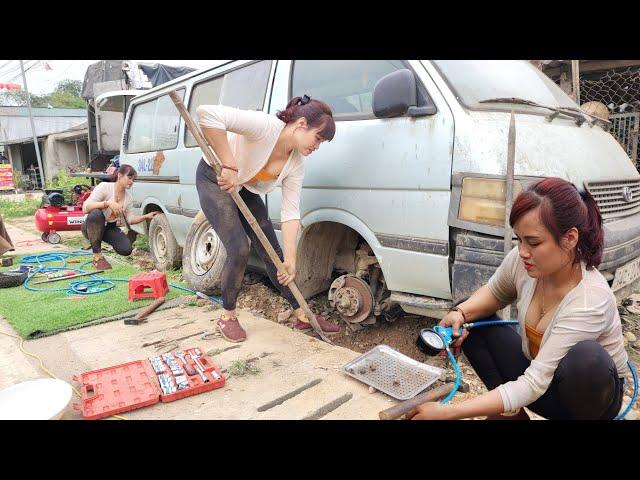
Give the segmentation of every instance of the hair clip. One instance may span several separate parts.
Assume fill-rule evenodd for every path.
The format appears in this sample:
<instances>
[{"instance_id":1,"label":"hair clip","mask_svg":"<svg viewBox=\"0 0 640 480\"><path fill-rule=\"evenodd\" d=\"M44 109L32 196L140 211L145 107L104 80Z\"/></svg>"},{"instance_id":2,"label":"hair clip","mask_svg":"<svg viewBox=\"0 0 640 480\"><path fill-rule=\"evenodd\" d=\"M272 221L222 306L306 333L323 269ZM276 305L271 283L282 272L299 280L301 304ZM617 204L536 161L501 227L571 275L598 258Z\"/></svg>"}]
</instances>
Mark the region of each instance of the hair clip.
<instances>
[{"instance_id":1,"label":"hair clip","mask_svg":"<svg viewBox=\"0 0 640 480\"><path fill-rule=\"evenodd\" d=\"M305 93L299 102L299 105L305 105L310 102L311 98L307 95Z\"/></svg>"}]
</instances>

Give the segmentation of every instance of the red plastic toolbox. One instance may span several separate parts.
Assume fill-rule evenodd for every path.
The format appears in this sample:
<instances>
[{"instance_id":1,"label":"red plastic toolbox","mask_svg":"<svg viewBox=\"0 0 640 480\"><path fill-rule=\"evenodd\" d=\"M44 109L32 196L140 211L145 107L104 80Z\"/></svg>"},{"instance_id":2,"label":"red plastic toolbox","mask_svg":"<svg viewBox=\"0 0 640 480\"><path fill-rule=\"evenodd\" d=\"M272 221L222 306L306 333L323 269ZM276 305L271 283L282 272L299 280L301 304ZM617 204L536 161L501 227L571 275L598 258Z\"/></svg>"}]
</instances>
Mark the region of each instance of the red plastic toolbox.
<instances>
[{"instance_id":1,"label":"red plastic toolbox","mask_svg":"<svg viewBox=\"0 0 640 480\"><path fill-rule=\"evenodd\" d=\"M161 389L157 374L154 370L149 359L141 360L83 373L79 376L73 376L74 380L80 383L82 402L72 405L77 410L81 410L85 419L99 419L162 402L169 402L208 391L223 387L225 383L225 378L218 368L207 355L201 355L197 358L203 368L203 375L209 380L205 383L198 373L192 376L187 375L189 386L169 394L164 394ZM185 359L195 369L195 362L192 356L197 348L189 348L181 351L186 354ZM165 372L170 375L171 371L165 362ZM182 366L181 362L177 363Z\"/></svg>"}]
</instances>

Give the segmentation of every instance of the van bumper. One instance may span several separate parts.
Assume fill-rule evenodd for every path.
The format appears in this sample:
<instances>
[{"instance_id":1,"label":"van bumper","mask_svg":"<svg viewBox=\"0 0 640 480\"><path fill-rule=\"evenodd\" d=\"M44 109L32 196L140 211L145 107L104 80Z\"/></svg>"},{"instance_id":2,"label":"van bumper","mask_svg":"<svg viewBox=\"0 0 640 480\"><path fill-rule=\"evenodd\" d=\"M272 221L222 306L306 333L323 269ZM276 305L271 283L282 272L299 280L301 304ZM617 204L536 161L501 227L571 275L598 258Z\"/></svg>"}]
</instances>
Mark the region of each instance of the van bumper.
<instances>
[{"instance_id":1,"label":"van bumper","mask_svg":"<svg viewBox=\"0 0 640 480\"><path fill-rule=\"evenodd\" d=\"M503 239L483 234L465 232L457 234L455 244L455 258L452 268L452 291L454 302L458 302L467 298L480 287L486 284L503 260ZM640 213L618 220L604 223L605 245L602 261L598 268L611 285L615 276L615 271L620 267L640 256ZM615 292L618 299L628 296L640 283L640 278Z\"/></svg>"}]
</instances>

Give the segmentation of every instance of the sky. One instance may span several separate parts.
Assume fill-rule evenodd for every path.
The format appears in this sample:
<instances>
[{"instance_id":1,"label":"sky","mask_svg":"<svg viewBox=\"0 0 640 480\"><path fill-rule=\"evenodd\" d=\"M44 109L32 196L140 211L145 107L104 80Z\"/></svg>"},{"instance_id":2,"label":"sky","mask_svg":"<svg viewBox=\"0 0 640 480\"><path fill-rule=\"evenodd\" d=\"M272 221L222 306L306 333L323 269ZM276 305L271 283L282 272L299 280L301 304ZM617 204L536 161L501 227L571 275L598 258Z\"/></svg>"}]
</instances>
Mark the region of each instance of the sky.
<instances>
[{"instance_id":1,"label":"sky","mask_svg":"<svg viewBox=\"0 0 640 480\"><path fill-rule=\"evenodd\" d=\"M83 81L86 70L89 65L100 60L25 60L24 65L28 88L31 93L38 95L51 93L60 80L70 79ZM22 79L19 60L0 60L0 83L16 83L22 85ZM213 66L222 62L221 60L135 60L144 63L160 63L172 66L186 66L198 69Z\"/></svg>"}]
</instances>

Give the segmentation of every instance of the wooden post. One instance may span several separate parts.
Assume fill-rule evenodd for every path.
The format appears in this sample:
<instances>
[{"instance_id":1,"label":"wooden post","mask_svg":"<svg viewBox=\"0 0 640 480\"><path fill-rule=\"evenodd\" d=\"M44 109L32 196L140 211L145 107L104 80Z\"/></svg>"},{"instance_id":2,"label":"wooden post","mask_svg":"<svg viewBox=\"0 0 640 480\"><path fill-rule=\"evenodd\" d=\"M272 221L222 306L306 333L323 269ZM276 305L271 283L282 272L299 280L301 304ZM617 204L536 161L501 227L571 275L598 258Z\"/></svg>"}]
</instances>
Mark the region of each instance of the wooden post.
<instances>
[{"instance_id":1,"label":"wooden post","mask_svg":"<svg viewBox=\"0 0 640 480\"><path fill-rule=\"evenodd\" d=\"M176 91L170 91L169 95L180 113L187 127L218 176L221 174L221 163L213 150L207 143L180 98ZM264 234L253 215L237 192L233 189L230 194L236 204L257 236L272 262L280 272L287 273L280 259ZM325 342L331 343L322 331L302 294L294 282L291 282L288 286L314 329Z\"/></svg>"},{"instance_id":2,"label":"wooden post","mask_svg":"<svg viewBox=\"0 0 640 480\"><path fill-rule=\"evenodd\" d=\"M511 250L513 232L509 222L513 199L514 173L516 132L515 131L515 118L513 110L511 112L508 134L508 149L507 154L506 177L505 213L504 226L504 259ZM509 305L503 309L503 315L504 319L509 320L511 316L511 306Z\"/></svg>"},{"instance_id":3,"label":"wooden post","mask_svg":"<svg viewBox=\"0 0 640 480\"><path fill-rule=\"evenodd\" d=\"M379 412L379 418L382 420L393 420L401 417L414 408L426 402L438 401L448 395L455 386L452 382L436 387L418 395L411 399L405 401Z\"/></svg>"},{"instance_id":4,"label":"wooden post","mask_svg":"<svg viewBox=\"0 0 640 480\"><path fill-rule=\"evenodd\" d=\"M579 68L579 60L571 60L572 70L572 77L573 93L577 104L580 105L580 101Z\"/></svg>"}]
</instances>

